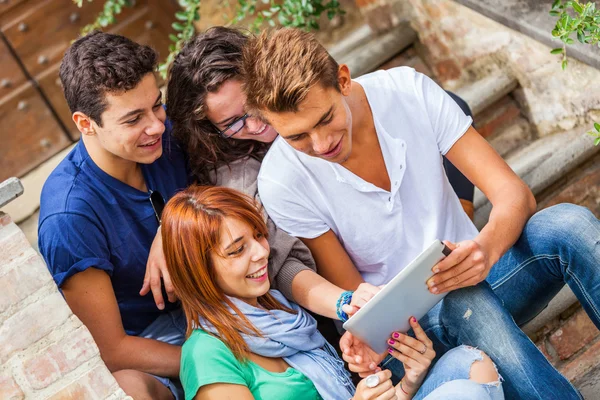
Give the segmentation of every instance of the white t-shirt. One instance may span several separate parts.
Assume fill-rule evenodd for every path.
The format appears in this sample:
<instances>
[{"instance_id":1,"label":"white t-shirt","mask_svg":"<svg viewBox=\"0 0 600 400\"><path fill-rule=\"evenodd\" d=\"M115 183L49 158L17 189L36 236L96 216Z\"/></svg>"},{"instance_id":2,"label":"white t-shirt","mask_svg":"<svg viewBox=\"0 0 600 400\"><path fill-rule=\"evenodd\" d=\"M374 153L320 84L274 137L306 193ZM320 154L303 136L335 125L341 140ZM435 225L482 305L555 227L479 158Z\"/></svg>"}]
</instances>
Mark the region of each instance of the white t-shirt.
<instances>
[{"instance_id":1,"label":"white t-shirt","mask_svg":"<svg viewBox=\"0 0 600 400\"><path fill-rule=\"evenodd\" d=\"M372 110L376 129L391 183L391 192L381 189L357 176L342 166L294 150L285 140L277 138L263 161L258 180L259 195L268 213L278 226L293 236L305 238L316 238L331 229L336 235L366 282L376 285L386 284L426 247L436 239L447 240L455 242L474 238L479 232L464 211L445 174L442 157L470 127L472 119L466 116L450 96L429 78L408 67L402 67L384 71L378 71L356 79L363 87Z\"/></svg>"}]
</instances>

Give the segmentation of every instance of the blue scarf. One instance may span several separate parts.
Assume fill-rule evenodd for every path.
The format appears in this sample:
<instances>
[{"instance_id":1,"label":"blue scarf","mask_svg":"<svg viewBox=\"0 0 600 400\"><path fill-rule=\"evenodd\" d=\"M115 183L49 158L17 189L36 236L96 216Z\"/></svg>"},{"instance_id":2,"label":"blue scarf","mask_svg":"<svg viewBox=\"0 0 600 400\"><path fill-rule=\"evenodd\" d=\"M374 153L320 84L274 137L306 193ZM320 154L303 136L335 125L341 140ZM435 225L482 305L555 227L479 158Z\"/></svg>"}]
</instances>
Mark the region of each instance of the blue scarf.
<instances>
[{"instance_id":1,"label":"blue scarf","mask_svg":"<svg viewBox=\"0 0 600 400\"><path fill-rule=\"evenodd\" d=\"M242 334L252 353L271 358L282 358L293 368L299 371L312 381L323 400L348 400L354 395L355 388L350 378L350 374L345 370L343 362L337 355L334 348L329 344L318 330L315 319L295 303L290 303L278 290L270 290L270 294L283 305L298 312L291 314L282 310L266 310L252 306L240 299L228 297L235 305L264 336L260 337ZM216 329L205 321L201 320L202 329L217 334Z\"/></svg>"}]
</instances>

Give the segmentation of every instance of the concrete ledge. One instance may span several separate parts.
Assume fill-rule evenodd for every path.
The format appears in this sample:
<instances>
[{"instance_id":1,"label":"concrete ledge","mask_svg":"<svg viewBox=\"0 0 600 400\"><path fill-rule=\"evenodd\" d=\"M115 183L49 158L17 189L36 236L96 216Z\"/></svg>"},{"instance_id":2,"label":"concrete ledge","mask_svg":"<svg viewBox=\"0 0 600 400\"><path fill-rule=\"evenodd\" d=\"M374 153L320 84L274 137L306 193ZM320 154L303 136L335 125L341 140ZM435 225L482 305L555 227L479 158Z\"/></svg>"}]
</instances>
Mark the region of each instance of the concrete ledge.
<instances>
[{"instance_id":1,"label":"concrete ledge","mask_svg":"<svg viewBox=\"0 0 600 400\"><path fill-rule=\"evenodd\" d=\"M504 96L516 89L518 85L518 81L513 77L502 73L494 73L469 85L464 86L456 90L455 93L468 103L474 116L497 101Z\"/></svg>"},{"instance_id":2,"label":"concrete ledge","mask_svg":"<svg viewBox=\"0 0 600 400\"><path fill-rule=\"evenodd\" d=\"M23 186L18 178L13 177L6 180L0 184L0 207L4 206L16 198L23 194L24 190Z\"/></svg>"},{"instance_id":3,"label":"concrete ledge","mask_svg":"<svg viewBox=\"0 0 600 400\"><path fill-rule=\"evenodd\" d=\"M506 160L513 170L520 176L536 195L595 154L600 151L600 147L594 146L592 137L578 130L545 137L535 141L528 146L516 152ZM474 202L475 208L475 224L480 230L487 222L492 206L482 192L476 189Z\"/></svg>"},{"instance_id":4,"label":"concrete ledge","mask_svg":"<svg viewBox=\"0 0 600 400\"><path fill-rule=\"evenodd\" d=\"M537 0L453 0L504 25L529 36L536 40L553 48L562 47L562 42L552 36L551 32L555 25L557 19L548 15L552 5L552 0L541 1ZM567 55L600 69L600 47L580 44L576 39L575 35L572 35L576 43L567 47Z\"/></svg>"},{"instance_id":5,"label":"concrete ledge","mask_svg":"<svg viewBox=\"0 0 600 400\"><path fill-rule=\"evenodd\" d=\"M397 27L386 33L379 36L372 35L371 30L368 26L360 28L355 34L345 41L339 44L330 50L338 63L348 65L350 69L353 78L354 78L374 70L412 44L417 40L417 34L410 26L408 22L403 22Z\"/></svg>"}]
</instances>

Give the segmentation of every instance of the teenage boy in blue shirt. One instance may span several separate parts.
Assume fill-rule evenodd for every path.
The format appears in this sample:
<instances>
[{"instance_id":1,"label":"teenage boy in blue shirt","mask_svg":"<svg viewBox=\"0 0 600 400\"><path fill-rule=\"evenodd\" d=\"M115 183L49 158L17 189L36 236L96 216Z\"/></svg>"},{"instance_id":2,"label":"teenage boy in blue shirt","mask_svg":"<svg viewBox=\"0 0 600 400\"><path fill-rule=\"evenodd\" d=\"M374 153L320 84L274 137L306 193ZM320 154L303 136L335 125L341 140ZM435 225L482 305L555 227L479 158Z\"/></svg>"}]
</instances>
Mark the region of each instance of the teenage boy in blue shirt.
<instances>
[{"instance_id":1,"label":"teenage boy in blue shirt","mask_svg":"<svg viewBox=\"0 0 600 400\"><path fill-rule=\"evenodd\" d=\"M176 191L188 186L188 174L185 157L171 137L154 72L157 64L157 54L150 48L133 42L125 37L97 32L78 39L67 51L59 68L65 96L82 139L49 176L42 191L39 227L39 248L55 280L70 307L90 331L98 346L103 359L124 391L135 399L165 399L182 398L183 393L178 383L180 356L180 346L185 340L185 318L178 304L169 302L156 306L151 295L140 296L149 254L161 250L158 232L162 207Z\"/></svg>"}]
</instances>

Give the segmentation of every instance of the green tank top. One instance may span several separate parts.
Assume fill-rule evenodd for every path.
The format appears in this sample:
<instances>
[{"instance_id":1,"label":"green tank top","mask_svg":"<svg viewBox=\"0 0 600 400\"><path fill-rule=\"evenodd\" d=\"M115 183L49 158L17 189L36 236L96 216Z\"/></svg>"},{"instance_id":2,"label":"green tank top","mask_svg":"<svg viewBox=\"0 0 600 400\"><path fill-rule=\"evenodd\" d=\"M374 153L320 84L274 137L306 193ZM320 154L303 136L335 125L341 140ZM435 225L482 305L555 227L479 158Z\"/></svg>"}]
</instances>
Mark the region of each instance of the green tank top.
<instances>
[{"instance_id":1,"label":"green tank top","mask_svg":"<svg viewBox=\"0 0 600 400\"><path fill-rule=\"evenodd\" d=\"M247 386L256 400L294 400L300 398L304 400L322 400L312 382L302 372L290 367L285 372L277 373L268 371L251 361L243 363L237 360L229 348L219 339L197 328L183 345L182 350L180 372L180 379L185 392L185 400L192 400L202 386L217 383L237 384Z\"/></svg>"}]
</instances>

